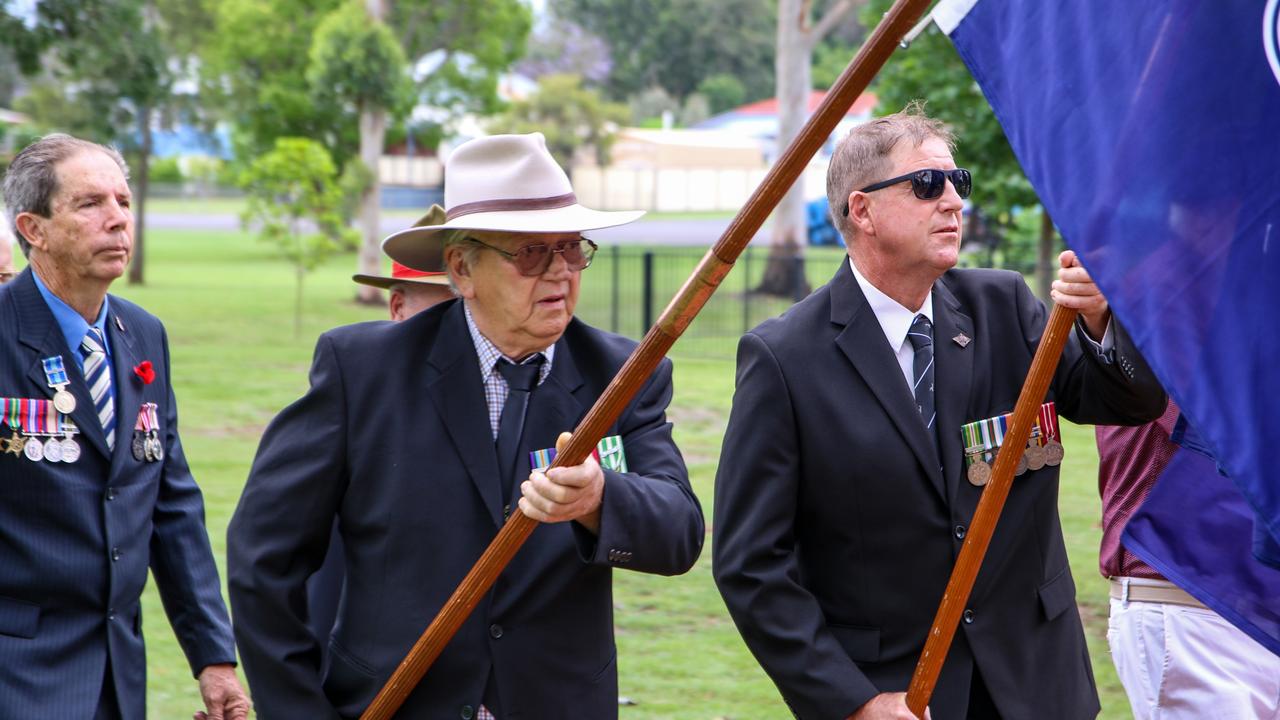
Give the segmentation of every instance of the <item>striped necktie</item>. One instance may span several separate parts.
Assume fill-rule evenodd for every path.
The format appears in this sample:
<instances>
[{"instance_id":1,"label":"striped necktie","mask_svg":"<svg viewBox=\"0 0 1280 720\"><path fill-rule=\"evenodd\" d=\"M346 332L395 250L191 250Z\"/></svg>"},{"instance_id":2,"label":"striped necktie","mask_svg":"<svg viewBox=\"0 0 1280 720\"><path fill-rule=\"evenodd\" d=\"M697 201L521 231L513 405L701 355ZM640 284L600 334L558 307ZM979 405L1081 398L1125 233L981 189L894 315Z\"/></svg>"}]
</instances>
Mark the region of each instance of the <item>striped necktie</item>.
<instances>
[{"instance_id":1,"label":"striped necktie","mask_svg":"<svg viewBox=\"0 0 1280 720\"><path fill-rule=\"evenodd\" d=\"M934 427L935 414L934 393L934 365L932 324L924 314L918 314L908 332L908 337L914 349L913 376L913 391L919 412L936 446L937 442L936 431Z\"/></svg>"},{"instance_id":2,"label":"striped necktie","mask_svg":"<svg viewBox=\"0 0 1280 720\"><path fill-rule=\"evenodd\" d=\"M83 366L84 374L97 415L105 434L109 450L114 450L115 420L114 406L111 390L111 369L104 350L105 342L100 329L96 327L90 327L81 344L80 348L84 356Z\"/></svg>"}]
</instances>

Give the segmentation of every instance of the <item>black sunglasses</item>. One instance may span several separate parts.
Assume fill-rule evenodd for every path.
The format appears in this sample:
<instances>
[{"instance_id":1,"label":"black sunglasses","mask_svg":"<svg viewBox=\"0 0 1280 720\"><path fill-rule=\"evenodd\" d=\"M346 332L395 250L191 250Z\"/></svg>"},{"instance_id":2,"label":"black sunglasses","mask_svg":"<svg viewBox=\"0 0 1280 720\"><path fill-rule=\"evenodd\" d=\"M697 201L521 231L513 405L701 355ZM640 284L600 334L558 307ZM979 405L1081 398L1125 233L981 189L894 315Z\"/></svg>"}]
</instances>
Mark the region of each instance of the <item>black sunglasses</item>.
<instances>
[{"instance_id":1,"label":"black sunglasses","mask_svg":"<svg viewBox=\"0 0 1280 720\"><path fill-rule=\"evenodd\" d=\"M949 171L934 169L923 169L866 186L859 192L870 192L888 187L906 181L911 181L913 192L917 198L924 200L936 199L943 194L946 180L950 179L961 199L969 198L972 187L971 173L967 169L957 168ZM848 217L849 209L847 203L844 208L844 216Z\"/></svg>"},{"instance_id":2,"label":"black sunglasses","mask_svg":"<svg viewBox=\"0 0 1280 720\"><path fill-rule=\"evenodd\" d=\"M585 238L560 241L553 245L545 243L533 243L524 245L512 253L484 242L474 237L467 237L469 241L499 253L512 262L520 273L525 276L537 276L546 272L550 265L554 254L558 253L563 256L571 271L581 271L590 266L593 257L598 247L593 241Z\"/></svg>"}]
</instances>

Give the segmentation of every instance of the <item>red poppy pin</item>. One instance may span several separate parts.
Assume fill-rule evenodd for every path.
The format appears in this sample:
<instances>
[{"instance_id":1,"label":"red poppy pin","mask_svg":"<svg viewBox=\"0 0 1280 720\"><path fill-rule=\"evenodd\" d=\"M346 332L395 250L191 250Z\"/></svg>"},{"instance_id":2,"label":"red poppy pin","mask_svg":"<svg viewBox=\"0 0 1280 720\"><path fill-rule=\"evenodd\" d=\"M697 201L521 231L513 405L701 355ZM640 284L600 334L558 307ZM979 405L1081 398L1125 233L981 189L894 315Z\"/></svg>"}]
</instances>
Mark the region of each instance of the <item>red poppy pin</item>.
<instances>
[{"instance_id":1,"label":"red poppy pin","mask_svg":"<svg viewBox=\"0 0 1280 720\"><path fill-rule=\"evenodd\" d=\"M155 378L155 372L150 361L144 361L133 368L133 372L140 378L145 385L151 384Z\"/></svg>"}]
</instances>

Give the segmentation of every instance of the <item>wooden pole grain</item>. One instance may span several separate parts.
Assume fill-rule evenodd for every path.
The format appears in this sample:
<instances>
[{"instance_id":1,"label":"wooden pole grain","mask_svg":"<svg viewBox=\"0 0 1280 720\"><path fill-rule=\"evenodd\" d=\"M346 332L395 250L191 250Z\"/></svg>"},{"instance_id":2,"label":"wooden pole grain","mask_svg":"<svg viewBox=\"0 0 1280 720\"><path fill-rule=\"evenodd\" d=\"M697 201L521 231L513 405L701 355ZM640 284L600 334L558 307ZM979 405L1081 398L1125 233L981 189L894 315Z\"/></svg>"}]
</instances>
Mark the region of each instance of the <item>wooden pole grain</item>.
<instances>
[{"instance_id":1,"label":"wooden pole grain","mask_svg":"<svg viewBox=\"0 0 1280 720\"><path fill-rule=\"evenodd\" d=\"M805 125L796 139L788 146L713 247L709 251L578 426L551 467L572 466L583 462L720 284L767 217L890 56L932 0L897 0ZM538 524L516 509L363 714L360 720L388 720L399 708Z\"/></svg>"}]
</instances>

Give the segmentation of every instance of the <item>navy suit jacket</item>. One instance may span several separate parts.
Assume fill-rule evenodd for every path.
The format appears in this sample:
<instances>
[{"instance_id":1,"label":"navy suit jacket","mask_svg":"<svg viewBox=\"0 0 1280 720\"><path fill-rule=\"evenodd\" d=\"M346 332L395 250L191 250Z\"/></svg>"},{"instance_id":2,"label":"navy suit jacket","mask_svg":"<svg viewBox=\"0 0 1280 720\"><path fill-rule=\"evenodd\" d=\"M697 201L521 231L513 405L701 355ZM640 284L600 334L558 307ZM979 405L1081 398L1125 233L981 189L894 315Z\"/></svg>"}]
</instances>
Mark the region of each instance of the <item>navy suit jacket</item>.
<instances>
[{"instance_id":1,"label":"navy suit jacket","mask_svg":"<svg viewBox=\"0 0 1280 720\"><path fill-rule=\"evenodd\" d=\"M936 425L941 457L930 438L894 353L845 260L831 282L778 318L767 321L742 338L738 352L737 386L716 481L714 573L726 603L748 645L796 715L807 720L833 720L847 717L877 693L905 691L982 492L966 480L960 426L1013 410L1046 322L1047 312L1016 272L952 269L933 285ZM934 720L964 718L975 663L1003 718L1079 718L1096 716L1099 707L1057 510L1059 469L1048 466L1016 478L930 704ZM1115 348L1104 357L1086 342L1068 342L1048 394L1062 416L1081 423L1140 424L1163 411L1164 393L1119 326L1114 324ZM1076 462L1069 447L1064 463Z\"/></svg>"},{"instance_id":2,"label":"navy suit jacket","mask_svg":"<svg viewBox=\"0 0 1280 720\"><path fill-rule=\"evenodd\" d=\"M228 570L235 631L258 713L265 719L355 717L366 707L501 527L503 521L497 459L478 362L460 301L450 300L400 323L374 322L334 329L318 339L308 394L282 412L267 429L228 534ZM610 718L618 713L611 593L612 567L673 575L690 569L701 549L704 521L664 413L671 396L671 364L665 360L608 433L622 436L630 473L606 472L599 537L572 523L540 524L408 699L398 717L471 717L492 676L503 720L573 717ZM552 371L530 396L517 477L528 477L527 451L552 447L559 432L575 428L636 344L573 320L556 346ZM308 627L305 582L324 557L336 516L344 545L346 577L323 674L319 642Z\"/></svg>"},{"instance_id":3,"label":"navy suit jacket","mask_svg":"<svg viewBox=\"0 0 1280 720\"><path fill-rule=\"evenodd\" d=\"M75 463L32 462L23 456L0 454L0 718L90 718L94 714L108 661L123 718L145 718L146 672L139 600L150 565L175 632L195 673L210 664L235 662L234 646L205 525L202 497L190 473L179 439L166 336L160 321L123 298L111 297L107 327L112 354L117 430L114 452L110 453L81 372L78 353L70 348L28 270L0 289L0 397L51 399L40 359L61 354L77 404L72 417L80 431L81 458ZM166 454L163 462L138 462L130 451L135 417L143 402L156 402ZM144 360L152 361L156 378L146 386L132 369Z\"/></svg>"}]
</instances>

